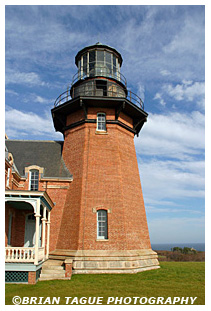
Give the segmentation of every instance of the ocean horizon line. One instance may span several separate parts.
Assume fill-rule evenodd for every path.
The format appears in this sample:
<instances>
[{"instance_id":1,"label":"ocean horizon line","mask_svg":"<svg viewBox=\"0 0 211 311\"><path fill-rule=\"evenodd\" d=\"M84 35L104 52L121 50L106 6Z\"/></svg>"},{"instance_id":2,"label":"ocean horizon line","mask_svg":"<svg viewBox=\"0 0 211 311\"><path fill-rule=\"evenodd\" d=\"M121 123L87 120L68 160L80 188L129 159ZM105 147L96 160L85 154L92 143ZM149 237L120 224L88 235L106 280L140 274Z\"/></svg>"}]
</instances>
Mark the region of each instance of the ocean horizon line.
<instances>
[{"instance_id":1,"label":"ocean horizon line","mask_svg":"<svg viewBox=\"0 0 211 311\"><path fill-rule=\"evenodd\" d=\"M187 247L196 249L198 251L205 251L205 243L190 242L180 243L172 242L174 243L151 243L151 246L153 250L165 250L169 251L174 247L183 247L181 248Z\"/></svg>"}]
</instances>

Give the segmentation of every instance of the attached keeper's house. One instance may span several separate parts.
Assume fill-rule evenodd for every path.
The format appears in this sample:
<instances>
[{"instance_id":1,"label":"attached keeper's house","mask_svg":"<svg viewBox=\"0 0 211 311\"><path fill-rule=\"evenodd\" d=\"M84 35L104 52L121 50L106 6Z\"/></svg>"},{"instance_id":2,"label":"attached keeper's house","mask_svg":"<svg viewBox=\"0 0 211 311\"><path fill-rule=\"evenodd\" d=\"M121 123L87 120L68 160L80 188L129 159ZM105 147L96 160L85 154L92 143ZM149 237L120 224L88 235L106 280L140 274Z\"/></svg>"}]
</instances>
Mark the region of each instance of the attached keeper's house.
<instances>
[{"instance_id":1,"label":"attached keeper's house","mask_svg":"<svg viewBox=\"0 0 211 311\"><path fill-rule=\"evenodd\" d=\"M150 241L136 155L133 138L138 135L147 118L143 103L139 97L127 89L126 79L120 72L122 57L114 48L98 43L83 49L76 54L75 62L78 69L70 88L58 97L51 112L55 129L63 133L64 141L34 141L6 139L5 150L5 258L6 282L34 283L38 280L55 279L69 279L72 273L134 273L145 270L159 268L157 254L152 251Z\"/></svg>"}]
</instances>

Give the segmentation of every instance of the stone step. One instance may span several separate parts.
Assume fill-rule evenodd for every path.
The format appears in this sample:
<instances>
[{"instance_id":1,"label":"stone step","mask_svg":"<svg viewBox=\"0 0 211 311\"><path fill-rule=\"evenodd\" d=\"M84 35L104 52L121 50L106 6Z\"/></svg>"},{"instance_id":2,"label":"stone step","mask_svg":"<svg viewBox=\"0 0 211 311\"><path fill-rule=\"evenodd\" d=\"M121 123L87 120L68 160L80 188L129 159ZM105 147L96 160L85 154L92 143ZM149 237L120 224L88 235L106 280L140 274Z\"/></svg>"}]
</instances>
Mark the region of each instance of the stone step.
<instances>
[{"instance_id":1,"label":"stone step","mask_svg":"<svg viewBox=\"0 0 211 311\"><path fill-rule=\"evenodd\" d=\"M64 262L63 260L54 260L50 259L48 260L42 265L44 266L48 265L47 266L51 265L56 266L61 266L65 263Z\"/></svg>"},{"instance_id":2,"label":"stone step","mask_svg":"<svg viewBox=\"0 0 211 311\"><path fill-rule=\"evenodd\" d=\"M63 279L67 279L65 276L64 261L60 260L55 260L49 259L43 264L42 269L39 280L41 281L44 280L48 280Z\"/></svg>"},{"instance_id":3,"label":"stone step","mask_svg":"<svg viewBox=\"0 0 211 311\"><path fill-rule=\"evenodd\" d=\"M41 278L43 276L47 276L51 275L54 276L52 275L57 276L63 276L61 277L65 276L65 271L64 269L62 270L46 269L45 269L41 271L41 276L40 274Z\"/></svg>"},{"instance_id":4,"label":"stone step","mask_svg":"<svg viewBox=\"0 0 211 311\"><path fill-rule=\"evenodd\" d=\"M55 269L42 269L42 273L40 274L61 274L65 273L65 270L63 269L57 269L59 270Z\"/></svg>"},{"instance_id":5,"label":"stone step","mask_svg":"<svg viewBox=\"0 0 211 311\"><path fill-rule=\"evenodd\" d=\"M64 267L62 266L48 265L44 265L46 266L42 266L42 270L44 271L45 270L60 270L58 271L63 270L64 270Z\"/></svg>"},{"instance_id":6,"label":"stone step","mask_svg":"<svg viewBox=\"0 0 211 311\"><path fill-rule=\"evenodd\" d=\"M49 258L49 260L53 260L56 261L54 260L63 261L66 259L66 256L56 255L50 255Z\"/></svg>"}]
</instances>

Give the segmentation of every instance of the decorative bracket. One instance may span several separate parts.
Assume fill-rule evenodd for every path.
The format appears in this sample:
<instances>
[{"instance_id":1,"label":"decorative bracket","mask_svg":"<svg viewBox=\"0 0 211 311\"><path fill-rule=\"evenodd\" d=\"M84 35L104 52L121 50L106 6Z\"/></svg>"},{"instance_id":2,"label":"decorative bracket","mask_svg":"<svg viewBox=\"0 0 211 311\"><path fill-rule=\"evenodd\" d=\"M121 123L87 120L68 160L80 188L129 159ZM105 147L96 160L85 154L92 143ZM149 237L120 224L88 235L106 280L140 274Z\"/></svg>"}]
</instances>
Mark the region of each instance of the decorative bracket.
<instances>
[{"instance_id":1,"label":"decorative bracket","mask_svg":"<svg viewBox=\"0 0 211 311\"><path fill-rule=\"evenodd\" d=\"M125 102L123 102L122 105L118 106L120 107L115 111L115 120L118 120L120 113L124 108L125 110Z\"/></svg>"},{"instance_id":2,"label":"decorative bracket","mask_svg":"<svg viewBox=\"0 0 211 311\"><path fill-rule=\"evenodd\" d=\"M80 107L82 107L84 111L85 119L87 119L87 108L83 101L82 100L81 98L80 100Z\"/></svg>"},{"instance_id":3,"label":"decorative bracket","mask_svg":"<svg viewBox=\"0 0 211 311\"><path fill-rule=\"evenodd\" d=\"M138 137L138 134L143 126L143 125L147 120L147 119L145 116L144 118L135 123L134 124L133 128L135 131Z\"/></svg>"},{"instance_id":4,"label":"decorative bracket","mask_svg":"<svg viewBox=\"0 0 211 311\"><path fill-rule=\"evenodd\" d=\"M64 128L66 125L65 119L63 115L57 114L55 116L56 118L60 123Z\"/></svg>"}]
</instances>

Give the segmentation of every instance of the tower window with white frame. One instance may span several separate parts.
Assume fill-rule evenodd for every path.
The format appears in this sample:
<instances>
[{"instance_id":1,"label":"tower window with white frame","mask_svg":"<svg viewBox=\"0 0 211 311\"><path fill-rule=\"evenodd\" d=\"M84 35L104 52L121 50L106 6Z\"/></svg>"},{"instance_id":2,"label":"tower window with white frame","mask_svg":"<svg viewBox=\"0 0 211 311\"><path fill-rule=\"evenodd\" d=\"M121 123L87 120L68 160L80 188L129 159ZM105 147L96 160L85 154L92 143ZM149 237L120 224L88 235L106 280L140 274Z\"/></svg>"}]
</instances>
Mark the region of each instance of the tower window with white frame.
<instances>
[{"instance_id":1,"label":"tower window with white frame","mask_svg":"<svg viewBox=\"0 0 211 311\"><path fill-rule=\"evenodd\" d=\"M102 209L97 211L97 239L108 239L108 227L107 214L107 210L104 210Z\"/></svg>"},{"instance_id":2,"label":"tower window with white frame","mask_svg":"<svg viewBox=\"0 0 211 311\"><path fill-rule=\"evenodd\" d=\"M38 191L39 185L39 171L37 170L30 170L29 175L29 190L34 191Z\"/></svg>"},{"instance_id":3,"label":"tower window with white frame","mask_svg":"<svg viewBox=\"0 0 211 311\"><path fill-rule=\"evenodd\" d=\"M105 133L106 129L106 114L104 113L98 113L97 116L97 131L104 131Z\"/></svg>"}]
</instances>

